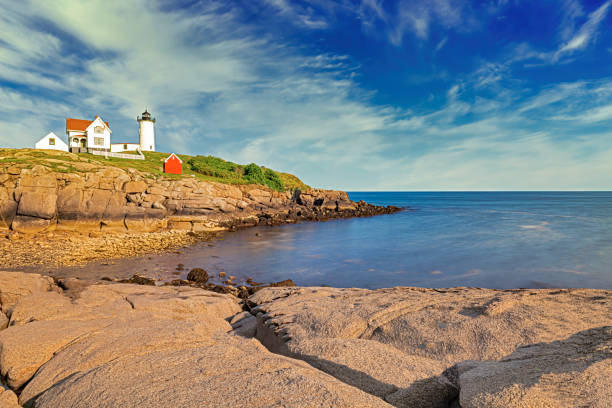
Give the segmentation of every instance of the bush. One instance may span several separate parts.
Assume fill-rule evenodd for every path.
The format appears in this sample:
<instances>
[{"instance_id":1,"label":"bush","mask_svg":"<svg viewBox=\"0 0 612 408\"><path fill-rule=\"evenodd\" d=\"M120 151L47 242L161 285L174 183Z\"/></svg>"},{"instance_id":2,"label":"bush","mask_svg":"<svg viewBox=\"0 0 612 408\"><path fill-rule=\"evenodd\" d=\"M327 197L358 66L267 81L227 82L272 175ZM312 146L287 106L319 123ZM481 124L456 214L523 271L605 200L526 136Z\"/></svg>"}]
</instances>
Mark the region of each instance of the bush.
<instances>
[{"instance_id":1,"label":"bush","mask_svg":"<svg viewBox=\"0 0 612 408\"><path fill-rule=\"evenodd\" d=\"M253 183L270 186L269 187L278 191L284 191L284 187L282 182L278 174L272 170L268 169L263 169L257 165L252 163L244 167L244 177L248 182Z\"/></svg>"},{"instance_id":2,"label":"bush","mask_svg":"<svg viewBox=\"0 0 612 408\"><path fill-rule=\"evenodd\" d=\"M250 182L263 185L266 184L264 175L262 170L259 166L254 163L250 163L244 167L244 178Z\"/></svg>"},{"instance_id":3,"label":"bush","mask_svg":"<svg viewBox=\"0 0 612 408\"><path fill-rule=\"evenodd\" d=\"M243 166L211 156L197 156L187 160L187 164L192 171L207 176L229 180L229 179L244 183L265 185L278 191L284 191L284 184L279 174L269 169L262 168L254 163Z\"/></svg>"},{"instance_id":4,"label":"bush","mask_svg":"<svg viewBox=\"0 0 612 408\"><path fill-rule=\"evenodd\" d=\"M212 156L197 156L188 160L187 163L192 171L209 176L221 178L233 178L240 177L239 173L236 173L237 165Z\"/></svg>"},{"instance_id":5,"label":"bush","mask_svg":"<svg viewBox=\"0 0 612 408\"><path fill-rule=\"evenodd\" d=\"M268 169L265 169L264 174L265 179L268 186L278 191L284 191L284 186L278 174L272 170Z\"/></svg>"}]
</instances>

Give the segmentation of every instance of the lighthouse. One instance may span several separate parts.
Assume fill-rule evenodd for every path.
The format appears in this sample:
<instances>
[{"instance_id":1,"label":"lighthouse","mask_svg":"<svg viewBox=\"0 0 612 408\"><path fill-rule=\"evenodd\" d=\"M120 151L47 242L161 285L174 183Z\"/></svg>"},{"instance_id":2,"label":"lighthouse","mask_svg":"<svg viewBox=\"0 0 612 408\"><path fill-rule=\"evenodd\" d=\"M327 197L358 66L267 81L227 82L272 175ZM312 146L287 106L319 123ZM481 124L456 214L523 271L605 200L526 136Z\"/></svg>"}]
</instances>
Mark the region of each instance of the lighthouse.
<instances>
[{"instance_id":1,"label":"lighthouse","mask_svg":"<svg viewBox=\"0 0 612 408\"><path fill-rule=\"evenodd\" d=\"M141 151L155 151L155 140L154 125L156 120L151 115L147 110L141 114L143 115L137 117L137 121L139 122L139 127L140 147Z\"/></svg>"}]
</instances>

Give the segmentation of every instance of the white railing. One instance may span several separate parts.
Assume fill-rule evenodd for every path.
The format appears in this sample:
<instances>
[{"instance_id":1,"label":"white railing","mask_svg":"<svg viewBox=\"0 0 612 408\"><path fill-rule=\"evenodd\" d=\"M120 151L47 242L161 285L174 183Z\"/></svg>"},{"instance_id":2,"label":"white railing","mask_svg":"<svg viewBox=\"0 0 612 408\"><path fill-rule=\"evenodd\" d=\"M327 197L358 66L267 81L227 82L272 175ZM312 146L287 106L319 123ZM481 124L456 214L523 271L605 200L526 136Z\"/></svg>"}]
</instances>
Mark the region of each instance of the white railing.
<instances>
[{"instance_id":1,"label":"white railing","mask_svg":"<svg viewBox=\"0 0 612 408\"><path fill-rule=\"evenodd\" d=\"M117 153L105 151L94 151L96 150L91 151L92 154L97 155L105 156L105 158L109 158L110 157L126 159L139 160L144 160L145 158L144 154L139 150L141 149L137 149L138 155L129 154L121 153Z\"/></svg>"}]
</instances>

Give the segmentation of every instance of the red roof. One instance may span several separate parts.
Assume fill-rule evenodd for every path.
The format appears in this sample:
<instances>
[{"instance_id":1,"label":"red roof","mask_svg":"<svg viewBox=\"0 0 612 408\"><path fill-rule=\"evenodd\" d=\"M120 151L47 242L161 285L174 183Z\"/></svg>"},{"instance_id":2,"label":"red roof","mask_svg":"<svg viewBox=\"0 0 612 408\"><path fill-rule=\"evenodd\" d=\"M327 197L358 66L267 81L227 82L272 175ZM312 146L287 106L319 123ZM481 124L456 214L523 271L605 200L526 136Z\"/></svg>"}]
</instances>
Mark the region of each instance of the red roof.
<instances>
[{"instance_id":1,"label":"red roof","mask_svg":"<svg viewBox=\"0 0 612 408\"><path fill-rule=\"evenodd\" d=\"M66 130L69 131L69 130L76 131L85 131L89 125L94 121L92 120L86 120L80 119L66 118ZM103 122L105 123L108 128L109 126L108 122Z\"/></svg>"}]
</instances>

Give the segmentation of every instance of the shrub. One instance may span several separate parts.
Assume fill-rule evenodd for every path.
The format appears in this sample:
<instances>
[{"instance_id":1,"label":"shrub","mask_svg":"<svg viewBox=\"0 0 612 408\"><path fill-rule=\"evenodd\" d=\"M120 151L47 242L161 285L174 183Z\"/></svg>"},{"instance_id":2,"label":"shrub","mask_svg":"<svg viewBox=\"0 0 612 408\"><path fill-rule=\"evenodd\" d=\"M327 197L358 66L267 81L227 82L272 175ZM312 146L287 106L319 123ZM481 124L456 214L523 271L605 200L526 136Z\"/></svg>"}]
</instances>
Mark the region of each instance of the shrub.
<instances>
[{"instance_id":1,"label":"shrub","mask_svg":"<svg viewBox=\"0 0 612 408\"><path fill-rule=\"evenodd\" d=\"M241 176L235 171L238 166L232 162L228 162L212 156L197 156L186 161L191 170L197 173L209 176L221 178L234 178Z\"/></svg>"},{"instance_id":2,"label":"shrub","mask_svg":"<svg viewBox=\"0 0 612 408\"><path fill-rule=\"evenodd\" d=\"M284 191L284 187L282 182L278 174L272 170L268 169L263 169L257 165L253 163L245 166L244 169L244 177L248 182L253 183L270 186L269 187L278 191Z\"/></svg>"},{"instance_id":3,"label":"shrub","mask_svg":"<svg viewBox=\"0 0 612 408\"><path fill-rule=\"evenodd\" d=\"M265 183L270 187L278 191L284 191L284 186L282 181L277 173L270 169L265 169L264 174L266 181Z\"/></svg>"},{"instance_id":4,"label":"shrub","mask_svg":"<svg viewBox=\"0 0 612 408\"><path fill-rule=\"evenodd\" d=\"M258 184L266 184L264 175L262 170L259 166L254 163L250 163L244 167L244 177L247 181Z\"/></svg>"},{"instance_id":5,"label":"shrub","mask_svg":"<svg viewBox=\"0 0 612 408\"><path fill-rule=\"evenodd\" d=\"M278 191L284 191L284 184L280 175L272 170L261 167L254 163L243 166L211 156L197 156L186 160L190 170L203 175L241 183L258 184L267 186Z\"/></svg>"}]
</instances>

